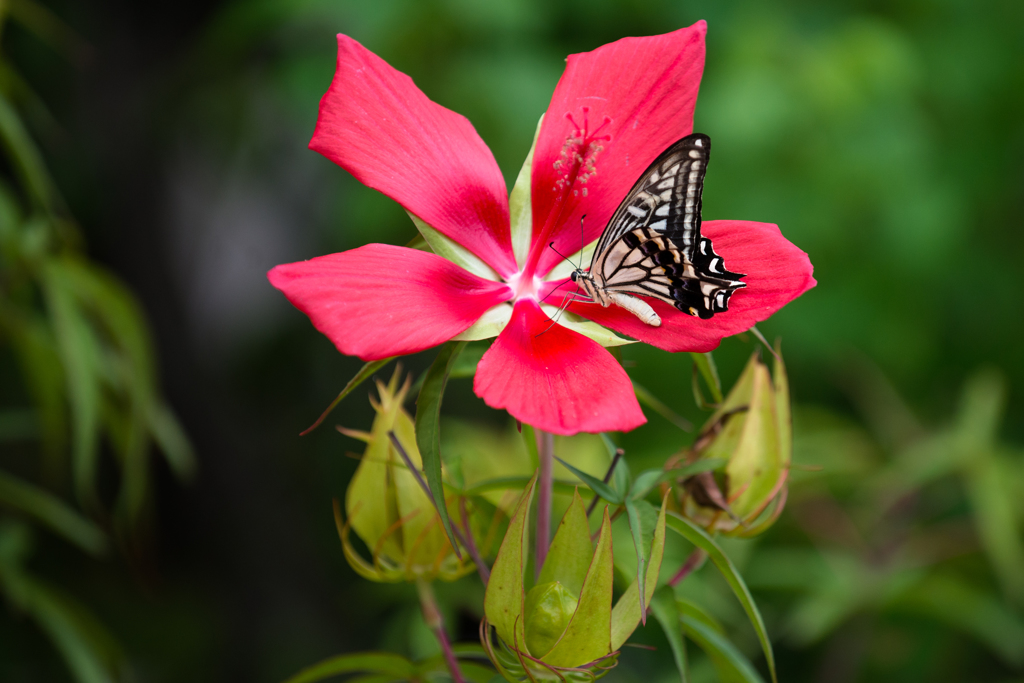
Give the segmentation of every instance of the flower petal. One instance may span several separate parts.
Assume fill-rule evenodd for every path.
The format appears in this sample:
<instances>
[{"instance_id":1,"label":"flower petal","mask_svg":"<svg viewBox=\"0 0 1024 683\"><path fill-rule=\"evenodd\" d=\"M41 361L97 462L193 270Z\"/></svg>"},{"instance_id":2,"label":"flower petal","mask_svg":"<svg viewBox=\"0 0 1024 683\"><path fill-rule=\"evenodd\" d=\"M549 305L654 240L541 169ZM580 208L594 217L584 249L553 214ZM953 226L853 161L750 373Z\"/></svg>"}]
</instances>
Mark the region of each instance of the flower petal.
<instances>
[{"instance_id":1,"label":"flower petal","mask_svg":"<svg viewBox=\"0 0 1024 683\"><path fill-rule=\"evenodd\" d=\"M391 245L370 244L350 251L323 256L306 261L276 266L267 274L271 284L284 293L291 303L308 315L313 325L330 339L343 354L357 356L368 361L417 352L444 342L466 330L489 309L513 296L507 285L482 279L433 254Z\"/></svg>"},{"instance_id":2,"label":"flower petal","mask_svg":"<svg viewBox=\"0 0 1024 683\"><path fill-rule=\"evenodd\" d=\"M534 155L532 186L534 250L538 250L536 274L544 276L561 258L547 246L553 240L559 252L569 255L597 238L625 195L648 165L671 144L692 132L694 108L704 64L706 23L701 22L665 35L622 39L587 53L571 55L545 115ZM569 116L580 126L586 126L601 148L594 160L594 175L566 191L567 174L572 175L573 163L559 163L564 152L572 153L567 143L575 128ZM586 219L582 236L579 219L585 213Z\"/></svg>"},{"instance_id":3,"label":"flower petal","mask_svg":"<svg viewBox=\"0 0 1024 683\"><path fill-rule=\"evenodd\" d=\"M504 180L492 154L467 119L429 100L411 79L349 37L339 34L337 68L334 80L321 101L318 122L309 147L346 169L359 181L399 202L406 210L476 254L501 274L507 276L517 271L511 244L508 202Z\"/></svg>"},{"instance_id":4,"label":"flower petal","mask_svg":"<svg viewBox=\"0 0 1024 683\"><path fill-rule=\"evenodd\" d=\"M748 275L742 279L748 286L735 292L729 301L729 310L704 321L686 314L663 302L649 298L644 298L662 318L662 326L654 327L642 323L637 317L614 305L605 308L589 303L571 303L567 309L607 327L668 351L709 351L717 347L722 338L741 332L766 319L786 304L816 285L808 255L784 238L776 225L756 222L724 220L702 223L702 234L712 239L716 252L723 257L726 269Z\"/></svg>"},{"instance_id":5,"label":"flower petal","mask_svg":"<svg viewBox=\"0 0 1024 683\"><path fill-rule=\"evenodd\" d=\"M480 361L474 381L474 391L491 407L505 409L517 419L549 432L566 435L582 432L623 431L633 429L646 421L635 396L630 378L614 358L597 343L550 321L534 300L519 300L514 307L512 319Z\"/></svg>"}]
</instances>

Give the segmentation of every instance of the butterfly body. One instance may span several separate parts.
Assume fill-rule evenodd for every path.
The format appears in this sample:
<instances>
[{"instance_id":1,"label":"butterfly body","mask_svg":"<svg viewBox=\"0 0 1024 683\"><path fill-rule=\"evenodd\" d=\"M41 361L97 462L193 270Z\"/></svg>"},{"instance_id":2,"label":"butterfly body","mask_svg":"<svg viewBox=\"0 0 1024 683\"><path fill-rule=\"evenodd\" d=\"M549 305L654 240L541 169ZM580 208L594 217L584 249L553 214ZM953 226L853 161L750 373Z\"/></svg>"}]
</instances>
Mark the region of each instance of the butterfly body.
<instances>
[{"instance_id":1,"label":"butterfly body","mask_svg":"<svg viewBox=\"0 0 1024 683\"><path fill-rule=\"evenodd\" d=\"M605 307L615 304L631 312L647 325L660 326L661 318L641 296L660 299L693 316L705 319L727 310L731 293L746 286L740 279L744 275L726 270L723 259L715 253L710 240L700 235L702 187L710 151L710 139L705 135L693 134L678 141L665 150L643 173L611 218L600 238L589 269L576 269L570 279L581 287L591 300Z\"/></svg>"}]
</instances>

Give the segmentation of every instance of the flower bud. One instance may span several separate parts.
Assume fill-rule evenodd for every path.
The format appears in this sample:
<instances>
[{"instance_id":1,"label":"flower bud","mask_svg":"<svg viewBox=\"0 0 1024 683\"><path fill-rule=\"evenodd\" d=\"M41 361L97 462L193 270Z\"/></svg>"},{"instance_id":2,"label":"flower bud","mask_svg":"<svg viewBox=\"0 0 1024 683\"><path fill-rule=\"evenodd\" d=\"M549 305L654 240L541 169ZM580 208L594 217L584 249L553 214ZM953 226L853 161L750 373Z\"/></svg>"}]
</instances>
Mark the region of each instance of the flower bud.
<instances>
[{"instance_id":1,"label":"flower bud","mask_svg":"<svg viewBox=\"0 0 1024 683\"><path fill-rule=\"evenodd\" d=\"M525 605L525 624L526 644L529 651L540 656L547 654L562 636L578 606L577 598L557 581L535 585L527 594Z\"/></svg>"},{"instance_id":2,"label":"flower bud","mask_svg":"<svg viewBox=\"0 0 1024 683\"><path fill-rule=\"evenodd\" d=\"M497 670L508 680L545 680L600 677L616 664L620 647L634 631L641 620L638 582L634 580L613 607L613 567L611 525L606 508L595 547L592 541L585 506L577 491L558 528L535 586L530 587L525 572L530 548L528 528L529 513L537 478L535 474L519 500L491 572L485 596L485 618L481 625L481 640ZM645 578L645 605L652 599L664 551L666 510L664 503L656 526ZM498 637L492 638L492 626Z\"/></svg>"},{"instance_id":3,"label":"flower bud","mask_svg":"<svg viewBox=\"0 0 1024 683\"><path fill-rule=\"evenodd\" d=\"M666 464L667 469L707 459L725 460L724 468L690 477L676 487L676 504L681 514L709 530L737 536L748 537L761 533L771 526L784 507L786 495L786 485L792 454L791 422L788 383L781 355L775 357L774 380L756 352L727 397L705 425L692 447Z\"/></svg>"},{"instance_id":4,"label":"flower bud","mask_svg":"<svg viewBox=\"0 0 1024 683\"><path fill-rule=\"evenodd\" d=\"M410 385L408 381L398 389L399 369L387 385L377 382L379 402L370 401L377 413L369 433L342 429L343 433L366 442L367 447L347 490L345 508L348 519L343 523L336 501L335 514L346 558L356 572L368 579L387 582L441 579L454 580L473 570L473 564L464 550L461 561L454 553L433 503L389 437L392 431L414 467L421 470L422 463L415 436L414 422L402 406ZM350 534L353 529L372 554L372 562L365 560L351 544ZM455 506L449 503L449 513L456 519Z\"/></svg>"}]
</instances>

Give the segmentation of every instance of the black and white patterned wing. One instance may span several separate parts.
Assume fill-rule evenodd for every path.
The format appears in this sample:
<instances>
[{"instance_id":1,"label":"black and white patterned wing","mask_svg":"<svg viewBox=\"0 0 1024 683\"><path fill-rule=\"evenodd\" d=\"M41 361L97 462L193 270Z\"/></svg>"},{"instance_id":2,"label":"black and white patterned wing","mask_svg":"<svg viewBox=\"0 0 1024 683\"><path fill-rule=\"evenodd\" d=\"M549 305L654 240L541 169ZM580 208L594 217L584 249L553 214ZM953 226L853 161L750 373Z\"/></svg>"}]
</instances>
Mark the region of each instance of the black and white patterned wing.
<instances>
[{"instance_id":1,"label":"black and white patterned wing","mask_svg":"<svg viewBox=\"0 0 1024 683\"><path fill-rule=\"evenodd\" d=\"M710 138L702 134L692 134L676 142L667 149L650 165L633 186L612 217L602 235L595 251L593 266L599 256L608 250L614 241L636 228L647 227L670 238L687 256L691 262L700 234L702 188L710 153Z\"/></svg>"},{"instance_id":2,"label":"black and white patterned wing","mask_svg":"<svg viewBox=\"0 0 1024 683\"><path fill-rule=\"evenodd\" d=\"M744 275L726 270L723 259L715 253L710 240L700 234L702 188L710 152L710 140L706 135L695 134L682 139L667 149L644 173L619 207L598 243L589 272L598 286L610 290L655 297L671 304L680 310L705 319L726 310L732 293L746 285L740 279Z\"/></svg>"}]
</instances>

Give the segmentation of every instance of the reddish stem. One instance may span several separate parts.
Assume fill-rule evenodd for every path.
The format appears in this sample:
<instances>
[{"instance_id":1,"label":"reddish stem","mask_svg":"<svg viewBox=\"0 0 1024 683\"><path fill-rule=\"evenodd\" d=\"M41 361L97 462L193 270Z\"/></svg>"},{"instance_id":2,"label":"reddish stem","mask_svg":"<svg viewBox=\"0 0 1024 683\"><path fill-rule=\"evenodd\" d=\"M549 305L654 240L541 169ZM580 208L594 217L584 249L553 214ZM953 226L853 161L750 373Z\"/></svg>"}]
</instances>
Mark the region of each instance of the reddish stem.
<instances>
[{"instance_id":1,"label":"reddish stem","mask_svg":"<svg viewBox=\"0 0 1024 683\"><path fill-rule=\"evenodd\" d=\"M449 639L444 627L443 618L436 602L430 583L420 579L417 583L424 619L427 625L434 633L440 645L448 668L454 683L466 683L463 677Z\"/></svg>"},{"instance_id":2,"label":"reddish stem","mask_svg":"<svg viewBox=\"0 0 1024 683\"><path fill-rule=\"evenodd\" d=\"M490 571L479 552L476 546L471 527L465 498L460 498L459 502L460 512L464 536L460 536L460 541L462 541L468 553L474 562L478 572L485 589L488 583L490 575Z\"/></svg>"},{"instance_id":3,"label":"reddish stem","mask_svg":"<svg viewBox=\"0 0 1024 683\"><path fill-rule=\"evenodd\" d=\"M669 586L674 587L683 580L691 573L702 565L707 556L705 552L700 548L696 548L687 559L677 573L668 583Z\"/></svg>"},{"instance_id":4,"label":"reddish stem","mask_svg":"<svg viewBox=\"0 0 1024 683\"><path fill-rule=\"evenodd\" d=\"M549 548L550 538L551 513L553 489L553 464L554 438L553 434L536 429L539 463L539 483L536 526L535 574L538 578L542 568Z\"/></svg>"}]
</instances>

